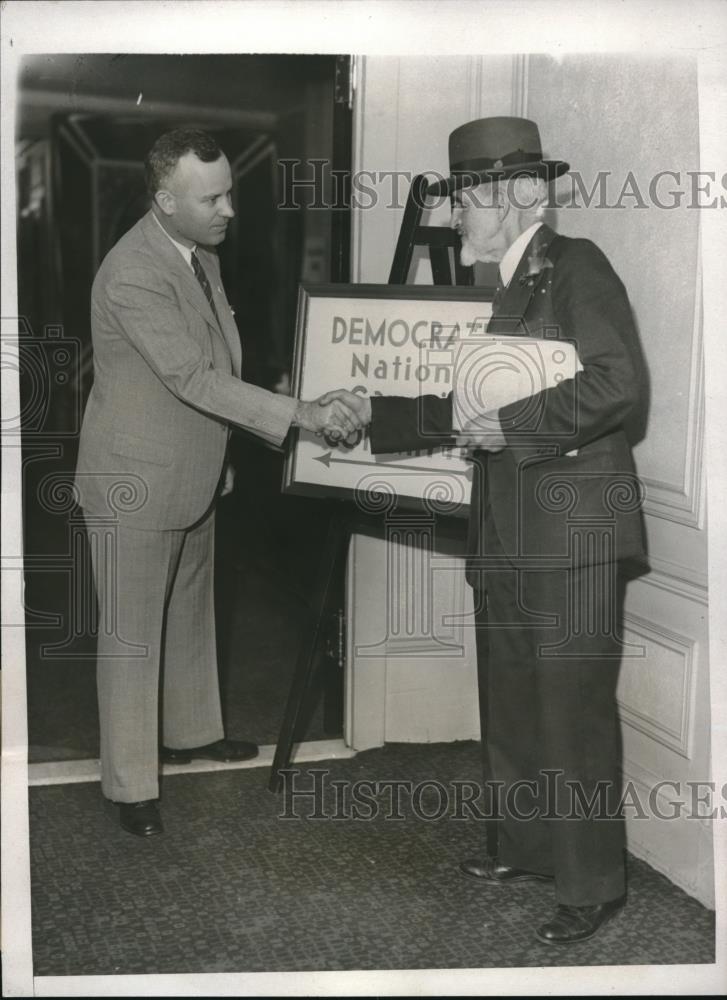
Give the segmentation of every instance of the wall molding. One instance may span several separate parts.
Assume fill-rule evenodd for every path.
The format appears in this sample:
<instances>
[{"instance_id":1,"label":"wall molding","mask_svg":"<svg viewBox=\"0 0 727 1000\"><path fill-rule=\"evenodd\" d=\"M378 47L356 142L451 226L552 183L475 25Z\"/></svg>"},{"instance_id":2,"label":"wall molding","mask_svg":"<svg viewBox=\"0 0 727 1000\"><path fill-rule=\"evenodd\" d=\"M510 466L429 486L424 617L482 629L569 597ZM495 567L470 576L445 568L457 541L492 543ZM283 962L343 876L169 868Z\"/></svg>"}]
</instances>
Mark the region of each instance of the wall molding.
<instances>
[{"instance_id":1,"label":"wall molding","mask_svg":"<svg viewBox=\"0 0 727 1000\"><path fill-rule=\"evenodd\" d=\"M657 799L659 804L659 811L670 815L675 805L680 804L683 800L680 787L674 788L673 783L661 784L666 781L670 782L674 779L668 779L624 754L621 764L622 779L624 786L627 781L632 781Z\"/></svg>"},{"instance_id":2,"label":"wall molding","mask_svg":"<svg viewBox=\"0 0 727 1000\"><path fill-rule=\"evenodd\" d=\"M357 84L353 96L352 151L352 171L355 173L361 170L364 162L364 153L365 133L364 126L366 103L366 74L367 62L365 56L354 56ZM354 207L351 212L351 264L352 280L357 283L361 282L363 235L363 220L361 210Z\"/></svg>"},{"instance_id":3,"label":"wall molding","mask_svg":"<svg viewBox=\"0 0 727 1000\"><path fill-rule=\"evenodd\" d=\"M511 112L513 116L527 118L529 65L529 54L514 54L513 58L512 81L512 95Z\"/></svg>"},{"instance_id":4,"label":"wall molding","mask_svg":"<svg viewBox=\"0 0 727 1000\"><path fill-rule=\"evenodd\" d=\"M648 790L657 789L654 796L660 801L659 810L670 815L676 805L681 805L686 809L693 805L692 794L692 783L701 783L712 780L711 771L696 778L692 773L676 777L672 775L668 777L658 773L624 754L621 763L621 771L623 782L630 780ZM701 826L705 830L711 830L714 820L705 815L690 815L689 823ZM719 789L715 787L712 809L721 801ZM690 794L686 795L687 790Z\"/></svg>"},{"instance_id":5,"label":"wall molding","mask_svg":"<svg viewBox=\"0 0 727 1000\"><path fill-rule=\"evenodd\" d=\"M655 587L676 596L701 605L708 606L708 584L706 574L698 573L692 568L654 556L649 556L650 572L634 581L632 585L640 584Z\"/></svg>"},{"instance_id":6,"label":"wall molding","mask_svg":"<svg viewBox=\"0 0 727 1000\"><path fill-rule=\"evenodd\" d=\"M690 360L685 454L681 485L676 485L667 481L646 476L640 477L646 488L646 497L643 508L645 514L666 519L688 527L699 528L704 527L704 488L705 484L704 465L704 359L703 336L701 225L697 245L694 305L692 328L692 350Z\"/></svg>"},{"instance_id":7,"label":"wall molding","mask_svg":"<svg viewBox=\"0 0 727 1000\"><path fill-rule=\"evenodd\" d=\"M684 461L680 484L645 475L639 476L646 489L646 496L643 508L645 515L662 518L690 528L702 528L704 524L704 497L706 484L703 464L704 418L703 341L702 304L702 245L700 220L696 259L694 305L691 335L692 350L690 358L687 415L687 431ZM512 84L511 115L527 118L530 54L515 54L512 60Z\"/></svg>"},{"instance_id":8,"label":"wall molding","mask_svg":"<svg viewBox=\"0 0 727 1000\"><path fill-rule=\"evenodd\" d=\"M675 845L665 852L663 844L659 846L652 836L646 836L654 821L660 822L658 816L651 816L645 821L626 815L627 852L645 861L707 907L714 909L714 867L711 862L714 821L704 818L691 818L680 809L679 818L667 822L677 823L686 836L669 838ZM624 756L622 762L622 780L624 789L629 782L635 786L640 803L649 809L653 791L665 779L650 769L630 758ZM658 788L655 794L657 807L663 815L670 816L675 808L685 800L684 778L678 791L668 784ZM706 863L692 864L693 859L684 854L685 843L694 845L694 853L707 858ZM697 831L699 840L694 837L691 831Z\"/></svg>"},{"instance_id":9,"label":"wall molding","mask_svg":"<svg viewBox=\"0 0 727 1000\"><path fill-rule=\"evenodd\" d=\"M620 717L623 722L687 760L691 760L692 734L692 709L694 693L696 651L698 643L692 636L676 632L632 613L626 613L624 617L624 631L630 631L645 641L679 655L682 659L683 665L679 719L676 730L653 715L630 705L617 696Z\"/></svg>"},{"instance_id":10,"label":"wall molding","mask_svg":"<svg viewBox=\"0 0 727 1000\"><path fill-rule=\"evenodd\" d=\"M482 117L482 91L484 72L484 56L469 56L467 63L467 73L466 77L468 120L474 120Z\"/></svg>"}]
</instances>

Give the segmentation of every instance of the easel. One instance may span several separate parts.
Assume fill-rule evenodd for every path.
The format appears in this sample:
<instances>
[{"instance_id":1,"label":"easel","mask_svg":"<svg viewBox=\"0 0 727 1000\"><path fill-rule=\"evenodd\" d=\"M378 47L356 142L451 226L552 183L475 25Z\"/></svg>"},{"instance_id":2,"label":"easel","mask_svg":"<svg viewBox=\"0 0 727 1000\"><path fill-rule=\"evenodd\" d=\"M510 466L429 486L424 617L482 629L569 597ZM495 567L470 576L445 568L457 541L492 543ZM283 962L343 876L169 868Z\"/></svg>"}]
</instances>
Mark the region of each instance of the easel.
<instances>
[{"instance_id":1,"label":"easel","mask_svg":"<svg viewBox=\"0 0 727 1000\"><path fill-rule=\"evenodd\" d=\"M388 281L389 284L406 284L415 246L428 247L434 285L473 285L473 268L462 266L459 260L460 238L454 230L441 226L420 226L422 211L426 208L427 182L425 175L417 175L412 180ZM450 249L454 250L454 283L450 263Z\"/></svg>"},{"instance_id":2,"label":"easel","mask_svg":"<svg viewBox=\"0 0 727 1000\"><path fill-rule=\"evenodd\" d=\"M277 793L283 788L281 770L288 768L306 696L314 680L316 651L320 638L322 626L332 610L333 583L347 554L351 536L355 533L380 533L377 518L353 511L348 507L333 514L330 524L311 606L309 623L298 657L275 753L268 788ZM427 181L425 175L417 175L411 184L389 277L388 284L406 284L415 246L428 246L434 285L453 285L449 250L453 249L455 284L472 285L472 269L463 267L459 262L459 235L446 227L420 226L421 217L426 204Z\"/></svg>"}]
</instances>

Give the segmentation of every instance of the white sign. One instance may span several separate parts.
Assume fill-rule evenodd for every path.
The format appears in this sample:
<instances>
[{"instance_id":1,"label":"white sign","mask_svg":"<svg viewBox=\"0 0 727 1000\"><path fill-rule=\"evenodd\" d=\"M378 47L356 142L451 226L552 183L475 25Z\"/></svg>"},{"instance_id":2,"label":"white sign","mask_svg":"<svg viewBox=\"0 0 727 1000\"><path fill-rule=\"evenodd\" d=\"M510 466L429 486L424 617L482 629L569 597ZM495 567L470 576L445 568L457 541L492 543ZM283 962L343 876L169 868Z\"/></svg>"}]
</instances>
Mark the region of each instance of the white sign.
<instances>
[{"instance_id":1,"label":"white sign","mask_svg":"<svg viewBox=\"0 0 727 1000\"><path fill-rule=\"evenodd\" d=\"M363 285L304 285L300 288L293 387L296 396L311 400L330 390L342 387L363 395L453 395L453 431L475 423L487 412L521 399L525 411L535 393L573 377L581 367L573 345L563 340L486 334L494 289L479 287ZM372 456L367 432L358 432L336 446L307 432L299 432L286 461L285 487L288 491L342 496L355 495L364 506L371 495L394 494L401 499L438 504L443 513L465 513L470 500L472 467L463 449L436 447L423 451Z\"/></svg>"},{"instance_id":2,"label":"white sign","mask_svg":"<svg viewBox=\"0 0 727 1000\"><path fill-rule=\"evenodd\" d=\"M293 391L299 398L312 399L331 389L342 387L360 394L414 396L432 393L444 396L452 392L457 356L463 342L482 337L489 321L493 289L439 286L338 285L300 286ZM356 433L336 447L308 432L300 432L287 457L285 488L294 492L338 495L395 492L401 499L439 499L464 512L469 502L472 466L461 449L434 448L424 452L372 456L368 434Z\"/></svg>"}]
</instances>

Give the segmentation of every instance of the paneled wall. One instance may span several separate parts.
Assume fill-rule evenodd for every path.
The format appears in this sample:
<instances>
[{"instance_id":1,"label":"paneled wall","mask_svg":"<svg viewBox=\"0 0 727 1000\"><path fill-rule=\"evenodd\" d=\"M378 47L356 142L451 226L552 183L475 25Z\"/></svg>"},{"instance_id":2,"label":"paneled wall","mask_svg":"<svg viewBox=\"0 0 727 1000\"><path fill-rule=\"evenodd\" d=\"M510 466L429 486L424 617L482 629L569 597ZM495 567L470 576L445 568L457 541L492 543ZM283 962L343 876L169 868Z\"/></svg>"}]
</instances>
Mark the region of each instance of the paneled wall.
<instances>
[{"instance_id":1,"label":"paneled wall","mask_svg":"<svg viewBox=\"0 0 727 1000\"><path fill-rule=\"evenodd\" d=\"M637 809L627 811L629 847L703 901L712 902L711 821L688 817L680 802L690 809L690 783L710 779L707 607L707 536L704 506L701 292L699 212L691 206L692 182L686 172L700 169L696 60L670 55L668 59L648 56L528 56L421 58L367 58L363 63L357 102L355 166L367 170L447 171L447 135L457 125L474 117L514 113L537 120L547 156L566 159L581 178L584 197L567 177L559 183L549 220L563 234L590 237L606 252L629 291L650 376L650 393L632 426L638 470L646 486L645 519L651 571L629 585L626 620L627 649L619 689L624 749L624 777L639 798L671 819L637 818ZM348 740L360 749L390 740L464 739L478 734L470 591L458 589L456 545L434 553L442 572L432 590L439 619L460 622L461 654L436 657L437 635L419 636L407 654L387 639L383 582L390 557L385 544L357 537L349 566L350 595ZM401 216L383 200L354 219L354 281L386 282ZM412 594L402 586L389 599L406 614ZM413 278L421 283L432 280L427 262L419 261ZM375 635L379 656L359 656ZM446 224L449 213L444 205L428 221ZM653 178L663 171L677 171L679 179L664 174L654 189Z\"/></svg>"},{"instance_id":2,"label":"paneled wall","mask_svg":"<svg viewBox=\"0 0 727 1000\"><path fill-rule=\"evenodd\" d=\"M699 260L699 212L693 206L690 172L699 170L699 149L696 59L661 57L570 56L559 61L543 56L530 56L523 107L551 140L551 154L568 160L581 177L584 191L604 191L586 208L584 196L567 197L576 187L568 176L559 182L558 201L568 204L556 213L556 224L561 233L590 237L602 247L627 286L638 323L651 379L647 436L635 447L640 474L648 489L647 511L660 517L648 522L654 556L677 564L677 572L704 583L706 563L706 533L698 529L703 523L701 447L702 392L701 275ZM687 530L679 531L682 553L673 553L673 525ZM602 185L595 187L599 174L606 175Z\"/></svg>"},{"instance_id":3,"label":"paneled wall","mask_svg":"<svg viewBox=\"0 0 727 1000\"><path fill-rule=\"evenodd\" d=\"M696 58L665 56L568 56L558 61L545 56L530 56L521 106L549 138L551 155L566 158L583 179L582 191L591 192L603 171L605 200L597 194L589 208L565 178L561 185L556 223L560 233L590 237L605 251L629 291L650 376L648 407L635 449L638 471L646 488L645 519L652 572L629 585L625 636L631 647L622 667L619 690L624 749L624 774L645 801L654 787L659 814L672 816L677 799L691 804L691 782L710 780L707 609L707 536L704 507L701 282L699 216L688 171L700 170ZM642 820L631 814L628 845L703 900L711 899L711 823L692 818Z\"/></svg>"},{"instance_id":4,"label":"paneled wall","mask_svg":"<svg viewBox=\"0 0 727 1000\"><path fill-rule=\"evenodd\" d=\"M347 671L347 742L360 750L390 741L442 741L479 738L471 590L464 585L463 540L434 538L432 552L434 564L425 564L398 530L395 518L388 520L390 542L360 536L354 537L349 561L349 613ZM410 176L429 171L448 174L448 134L458 125L473 118L517 111L512 102L525 62L517 56L488 57L442 57L367 57L358 64L358 85L355 109L354 169L378 172L400 171ZM389 180L378 185L376 203L353 214L353 280L357 282L387 282L409 184L402 176L392 200ZM429 260L415 257L409 281L431 285ZM414 588L425 588L430 605L428 615L411 615ZM449 224L449 204L442 204L422 219L427 225ZM415 585L405 567L415 565ZM392 560L403 571L390 572ZM394 629L391 618L404 625Z\"/></svg>"},{"instance_id":5,"label":"paneled wall","mask_svg":"<svg viewBox=\"0 0 727 1000\"><path fill-rule=\"evenodd\" d=\"M444 176L448 173L448 135L457 125L474 118L510 112L513 89L513 74L522 61L510 56L488 57L486 73L483 57L367 57L361 61L356 106L354 169L374 171L400 171L412 174L435 171ZM409 184L402 177L398 185L398 209L389 198L391 184L387 181L380 183L376 205L354 214L352 279L357 282L387 282ZM432 283L428 260L418 260L409 279L421 283ZM443 204L422 219L427 225L447 224L449 219L448 204Z\"/></svg>"}]
</instances>

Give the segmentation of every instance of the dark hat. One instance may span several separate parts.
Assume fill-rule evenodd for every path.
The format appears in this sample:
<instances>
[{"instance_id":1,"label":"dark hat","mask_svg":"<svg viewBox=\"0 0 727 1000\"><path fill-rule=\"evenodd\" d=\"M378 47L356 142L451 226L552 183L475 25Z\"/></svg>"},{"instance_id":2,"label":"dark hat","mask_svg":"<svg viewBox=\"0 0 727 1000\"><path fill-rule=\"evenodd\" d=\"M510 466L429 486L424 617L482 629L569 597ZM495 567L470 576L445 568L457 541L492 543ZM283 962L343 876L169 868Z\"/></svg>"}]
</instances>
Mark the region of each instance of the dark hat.
<instances>
[{"instance_id":1,"label":"dark hat","mask_svg":"<svg viewBox=\"0 0 727 1000\"><path fill-rule=\"evenodd\" d=\"M426 191L429 195L448 194L460 189L511 177L516 175L535 176L550 181L569 170L569 164L562 161L544 160L538 127L532 120L514 117L490 117L468 122L455 129L449 136L449 156L451 176L445 180L431 184Z\"/></svg>"}]
</instances>

